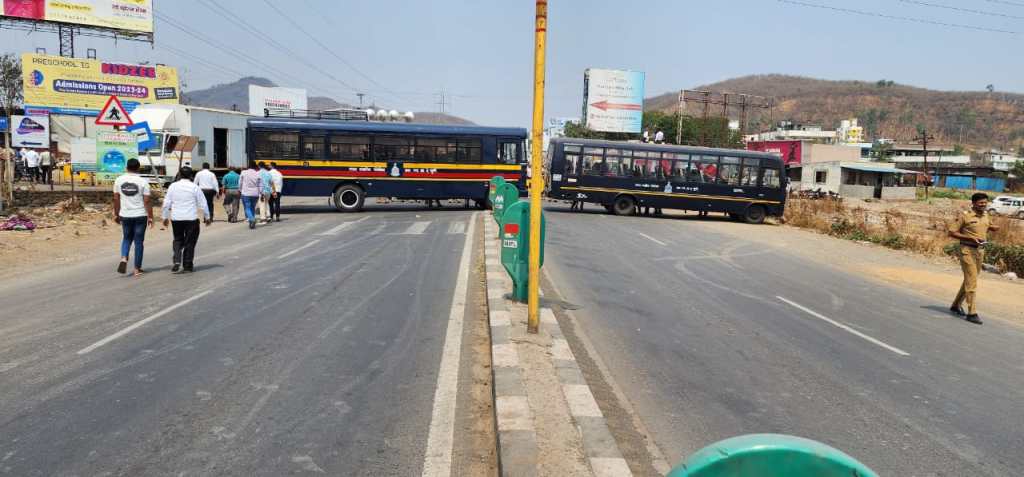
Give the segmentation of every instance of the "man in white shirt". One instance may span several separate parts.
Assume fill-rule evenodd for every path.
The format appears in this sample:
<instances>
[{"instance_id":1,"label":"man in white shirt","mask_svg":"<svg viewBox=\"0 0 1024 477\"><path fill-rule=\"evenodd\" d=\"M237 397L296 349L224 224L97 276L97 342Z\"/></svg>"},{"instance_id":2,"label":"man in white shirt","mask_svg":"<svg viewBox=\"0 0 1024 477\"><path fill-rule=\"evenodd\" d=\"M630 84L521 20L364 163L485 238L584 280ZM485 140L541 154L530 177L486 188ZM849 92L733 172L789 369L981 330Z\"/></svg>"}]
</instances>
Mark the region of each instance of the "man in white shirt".
<instances>
[{"instance_id":1,"label":"man in white shirt","mask_svg":"<svg viewBox=\"0 0 1024 477\"><path fill-rule=\"evenodd\" d=\"M113 190L114 222L122 225L123 233L121 245L121 260L117 268L117 273L125 273L131 247L134 243L135 251L133 276L140 276L143 272L142 268L145 234L147 227L153 226L153 214L150 199L151 191L147 180L139 176L140 162L136 159L129 159L126 164L127 173L120 176L114 181Z\"/></svg>"},{"instance_id":2,"label":"man in white shirt","mask_svg":"<svg viewBox=\"0 0 1024 477\"><path fill-rule=\"evenodd\" d=\"M25 160L29 178L31 182L36 182L40 176L39 167L40 156L34 149L27 149L23 154L24 161Z\"/></svg>"},{"instance_id":3,"label":"man in white shirt","mask_svg":"<svg viewBox=\"0 0 1024 477\"><path fill-rule=\"evenodd\" d=\"M200 209L207 226L211 225L210 213L201 189L192 182L193 173L191 168L186 166L179 170L180 179L168 188L163 202L162 213L164 226L171 225L174 238L172 246L173 250L173 263L172 272L182 271L187 273L193 271L194 250L200 233L200 223L197 217Z\"/></svg>"},{"instance_id":4,"label":"man in white shirt","mask_svg":"<svg viewBox=\"0 0 1024 477\"><path fill-rule=\"evenodd\" d=\"M214 213L213 200L219 193L219 183L217 177L210 169L210 163L204 162L202 166L202 170L195 174L195 183L201 190L206 200L207 206L210 213L210 220L213 220Z\"/></svg>"},{"instance_id":5,"label":"man in white shirt","mask_svg":"<svg viewBox=\"0 0 1024 477\"><path fill-rule=\"evenodd\" d=\"M660 129L656 131L655 137L655 141L653 141L657 144L663 144L664 142L664 133Z\"/></svg>"},{"instance_id":6,"label":"man in white shirt","mask_svg":"<svg viewBox=\"0 0 1024 477\"><path fill-rule=\"evenodd\" d=\"M270 219L273 219L276 215L276 221L280 222L281 218L280 217L281 198L283 190L283 175L277 168L276 162L270 162L270 169L272 188L272 192L269 205Z\"/></svg>"},{"instance_id":7,"label":"man in white shirt","mask_svg":"<svg viewBox=\"0 0 1024 477\"><path fill-rule=\"evenodd\" d=\"M44 184L48 184L52 182L52 168L53 164L51 150L43 150L39 155L39 165L41 177L41 182Z\"/></svg>"}]
</instances>

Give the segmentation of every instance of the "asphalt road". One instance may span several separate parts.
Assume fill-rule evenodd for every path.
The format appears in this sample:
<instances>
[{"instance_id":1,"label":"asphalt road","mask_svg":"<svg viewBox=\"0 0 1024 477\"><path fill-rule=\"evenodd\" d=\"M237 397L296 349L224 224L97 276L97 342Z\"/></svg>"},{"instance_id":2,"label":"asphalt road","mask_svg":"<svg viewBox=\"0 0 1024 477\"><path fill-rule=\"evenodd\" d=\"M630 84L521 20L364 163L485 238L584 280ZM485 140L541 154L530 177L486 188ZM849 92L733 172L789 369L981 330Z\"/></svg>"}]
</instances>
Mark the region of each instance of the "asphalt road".
<instances>
[{"instance_id":1,"label":"asphalt road","mask_svg":"<svg viewBox=\"0 0 1024 477\"><path fill-rule=\"evenodd\" d=\"M422 471L439 372L458 275L472 212L460 210L431 211L401 207L373 208L362 214L337 214L311 201L309 206L284 206L285 221L251 231L243 224L216 223L200 235L195 274L170 274L169 244L147 243L145 277L135 279L114 274L116 244L84 263L0 283L0 474L23 476L84 475L417 475Z\"/></svg>"},{"instance_id":2,"label":"asphalt road","mask_svg":"<svg viewBox=\"0 0 1024 477\"><path fill-rule=\"evenodd\" d=\"M1024 396L1024 333L1019 327L993 318L980 327L954 318L945 311L948 304L927 302L918 295L870 282L820 262L804 259L783 249L764 247L741 237L758 233L759 227L735 223L736 234L723 234L697 219L624 218L595 213L569 213L565 207L548 207L546 268L579 324L671 466L702 446L733 435L766 432L791 434L816 439L846 451L885 476L1021 475L1024 470L1024 410L1020 409Z\"/></svg>"}]
</instances>

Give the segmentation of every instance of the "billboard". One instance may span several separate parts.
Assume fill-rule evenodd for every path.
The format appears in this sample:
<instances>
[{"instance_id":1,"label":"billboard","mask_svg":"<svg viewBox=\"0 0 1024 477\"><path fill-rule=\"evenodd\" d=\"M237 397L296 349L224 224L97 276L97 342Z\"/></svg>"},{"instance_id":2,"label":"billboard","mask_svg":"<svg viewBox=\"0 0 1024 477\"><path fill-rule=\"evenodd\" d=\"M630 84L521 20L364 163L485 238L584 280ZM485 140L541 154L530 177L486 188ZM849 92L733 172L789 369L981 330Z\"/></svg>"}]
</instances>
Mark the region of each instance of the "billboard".
<instances>
[{"instance_id":1,"label":"billboard","mask_svg":"<svg viewBox=\"0 0 1024 477\"><path fill-rule=\"evenodd\" d=\"M50 144L50 118L47 116L29 116L13 115L11 123L12 146L16 148L24 147L31 148L49 148Z\"/></svg>"},{"instance_id":2,"label":"billboard","mask_svg":"<svg viewBox=\"0 0 1024 477\"><path fill-rule=\"evenodd\" d=\"M117 96L129 113L140 104L159 103L178 104L180 95L178 75L176 68L160 65L141 65L33 54L22 54L24 101L26 108L34 111L43 110L58 114L96 116L111 95Z\"/></svg>"},{"instance_id":3,"label":"billboard","mask_svg":"<svg viewBox=\"0 0 1024 477\"><path fill-rule=\"evenodd\" d=\"M642 125L645 74L641 72L620 70L594 69L585 70L584 83L584 101L583 120L586 127L595 131L612 132L640 133Z\"/></svg>"},{"instance_id":4,"label":"billboard","mask_svg":"<svg viewBox=\"0 0 1024 477\"><path fill-rule=\"evenodd\" d=\"M102 173L119 174L125 172L126 162L130 159L138 159L138 147L135 133L124 131L98 131L96 137L96 160L98 171Z\"/></svg>"},{"instance_id":5,"label":"billboard","mask_svg":"<svg viewBox=\"0 0 1024 477\"><path fill-rule=\"evenodd\" d=\"M747 150L762 152L775 153L780 155L785 165L799 165L803 163L803 142L799 140L781 140L779 141L753 141L747 142L746 146Z\"/></svg>"},{"instance_id":6,"label":"billboard","mask_svg":"<svg viewBox=\"0 0 1024 477\"><path fill-rule=\"evenodd\" d=\"M105 28L145 33L153 33L153 19L152 0L4 0L2 16L32 20L68 23L91 27Z\"/></svg>"},{"instance_id":7,"label":"billboard","mask_svg":"<svg viewBox=\"0 0 1024 477\"><path fill-rule=\"evenodd\" d=\"M275 87L264 87L253 85L249 85L249 114L257 116L264 116L264 109L295 110L304 110L308 109L307 102L307 91L302 89Z\"/></svg>"}]
</instances>

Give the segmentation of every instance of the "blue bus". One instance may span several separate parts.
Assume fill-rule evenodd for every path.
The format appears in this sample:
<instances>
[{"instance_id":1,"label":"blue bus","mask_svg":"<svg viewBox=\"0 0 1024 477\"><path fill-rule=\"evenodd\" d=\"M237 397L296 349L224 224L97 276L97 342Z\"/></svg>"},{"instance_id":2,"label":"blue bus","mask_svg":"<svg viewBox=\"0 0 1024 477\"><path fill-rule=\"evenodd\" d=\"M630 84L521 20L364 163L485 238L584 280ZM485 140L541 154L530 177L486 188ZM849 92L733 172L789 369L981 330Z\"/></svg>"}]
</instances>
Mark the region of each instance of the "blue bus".
<instances>
[{"instance_id":1,"label":"blue bus","mask_svg":"<svg viewBox=\"0 0 1024 477\"><path fill-rule=\"evenodd\" d=\"M475 200L478 207L485 207L490 179L497 174L518 185L521 191L526 190L526 129L356 121L324 119L266 118L249 119L247 127L247 149L249 162L276 162L285 179L283 193L287 196L329 196L337 210L348 212L361 211L366 197L422 200L461 199Z\"/></svg>"},{"instance_id":2,"label":"blue bus","mask_svg":"<svg viewBox=\"0 0 1024 477\"><path fill-rule=\"evenodd\" d=\"M783 215L786 197L784 165L780 157L775 154L738 150L566 138L555 138L549 143L548 194L552 198L601 204L611 213L619 215L632 215L638 207L648 207L725 213L750 223L762 223L766 216Z\"/></svg>"}]
</instances>

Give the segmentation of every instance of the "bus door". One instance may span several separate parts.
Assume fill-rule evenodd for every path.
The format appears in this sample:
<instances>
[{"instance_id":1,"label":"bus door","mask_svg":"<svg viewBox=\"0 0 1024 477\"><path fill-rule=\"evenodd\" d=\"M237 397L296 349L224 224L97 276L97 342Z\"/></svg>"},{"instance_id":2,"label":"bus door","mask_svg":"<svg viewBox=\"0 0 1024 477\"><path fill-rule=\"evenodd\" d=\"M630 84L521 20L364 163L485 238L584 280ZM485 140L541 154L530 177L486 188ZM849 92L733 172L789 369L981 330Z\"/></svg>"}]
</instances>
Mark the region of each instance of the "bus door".
<instances>
[{"instance_id":1,"label":"bus door","mask_svg":"<svg viewBox=\"0 0 1024 477\"><path fill-rule=\"evenodd\" d=\"M521 192L527 190L527 172L529 165L525 159L524 142L523 138L508 137L506 138L498 138L497 159L498 165L519 165L518 177L515 181ZM501 173L512 182L511 177L506 175L515 172L502 170Z\"/></svg>"}]
</instances>

